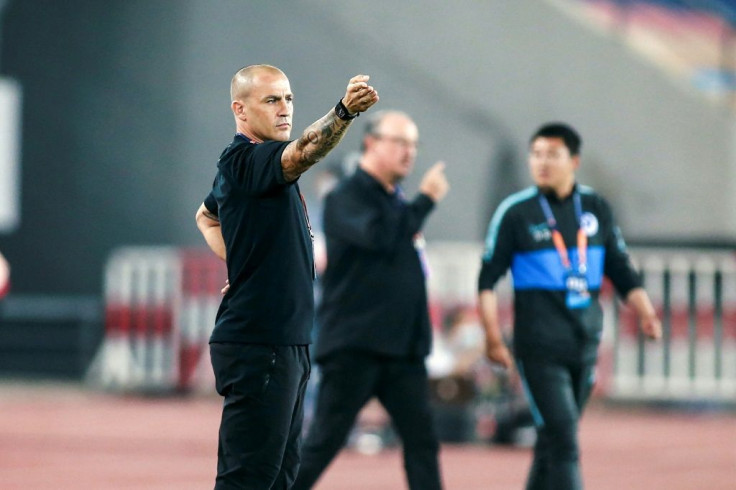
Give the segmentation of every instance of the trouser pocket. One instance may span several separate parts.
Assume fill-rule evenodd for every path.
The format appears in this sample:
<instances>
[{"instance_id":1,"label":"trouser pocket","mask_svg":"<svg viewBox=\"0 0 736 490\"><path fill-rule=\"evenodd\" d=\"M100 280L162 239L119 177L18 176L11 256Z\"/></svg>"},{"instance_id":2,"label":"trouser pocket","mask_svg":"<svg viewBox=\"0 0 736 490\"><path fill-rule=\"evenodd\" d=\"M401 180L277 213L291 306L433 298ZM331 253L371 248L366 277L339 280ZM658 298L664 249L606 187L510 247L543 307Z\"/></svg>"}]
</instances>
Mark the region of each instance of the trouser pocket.
<instances>
[{"instance_id":1,"label":"trouser pocket","mask_svg":"<svg viewBox=\"0 0 736 490\"><path fill-rule=\"evenodd\" d=\"M224 396L244 397L259 400L268 390L277 361L277 353L274 346L255 344L239 344L211 343L210 348L211 359L215 377L217 393Z\"/></svg>"}]
</instances>

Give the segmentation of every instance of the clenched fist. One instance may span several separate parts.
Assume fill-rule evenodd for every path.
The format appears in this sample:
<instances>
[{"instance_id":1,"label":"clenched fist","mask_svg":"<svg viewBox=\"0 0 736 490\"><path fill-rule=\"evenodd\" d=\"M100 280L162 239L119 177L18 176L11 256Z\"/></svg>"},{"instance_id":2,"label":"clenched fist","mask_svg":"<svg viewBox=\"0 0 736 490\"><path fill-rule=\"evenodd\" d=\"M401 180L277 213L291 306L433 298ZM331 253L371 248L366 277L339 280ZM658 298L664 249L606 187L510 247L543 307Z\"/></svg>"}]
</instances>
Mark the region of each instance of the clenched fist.
<instances>
[{"instance_id":1,"label":"clenched fist","mask_svg":"<svg viewBox=\"0 0 736 490\"><path fill-rule=\"evenodd\" d=\"M346 91L345 95L342 101L347 110L352 114L363 112L375 104L379 99L377 91L366 83L371 78L367 75L358 75L350 79Z\"/></svg>"}]
</instances>

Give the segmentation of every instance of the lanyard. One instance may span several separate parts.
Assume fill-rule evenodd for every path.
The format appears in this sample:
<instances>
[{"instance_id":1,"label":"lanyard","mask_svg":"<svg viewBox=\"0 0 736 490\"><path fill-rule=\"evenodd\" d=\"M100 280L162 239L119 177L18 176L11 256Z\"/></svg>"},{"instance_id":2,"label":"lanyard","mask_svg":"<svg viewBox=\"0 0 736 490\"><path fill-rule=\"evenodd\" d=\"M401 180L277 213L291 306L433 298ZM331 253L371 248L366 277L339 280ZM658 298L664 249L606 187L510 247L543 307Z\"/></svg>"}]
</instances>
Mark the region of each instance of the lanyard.
<instances>
[{"instance_id":1,"label":"lanyard","mask_svg":"<svg viewBox=\"0 0 736 490\"><path fill-rule=\"evenodd\" d=\"M561 232L557 229L557 223L545 194L539 193L539 201L551 232L552 241L557 251L563 265L567 271L571 271L572 267L567 249L564 242ZM573 195L573 199L576 217L578 224L577 238L578 258L578 268L577 272L584 274L587 268L587 236L582 228L581 223L582 211L581 198L579 192L575 191Z\"/></svg>"}]
</instances>

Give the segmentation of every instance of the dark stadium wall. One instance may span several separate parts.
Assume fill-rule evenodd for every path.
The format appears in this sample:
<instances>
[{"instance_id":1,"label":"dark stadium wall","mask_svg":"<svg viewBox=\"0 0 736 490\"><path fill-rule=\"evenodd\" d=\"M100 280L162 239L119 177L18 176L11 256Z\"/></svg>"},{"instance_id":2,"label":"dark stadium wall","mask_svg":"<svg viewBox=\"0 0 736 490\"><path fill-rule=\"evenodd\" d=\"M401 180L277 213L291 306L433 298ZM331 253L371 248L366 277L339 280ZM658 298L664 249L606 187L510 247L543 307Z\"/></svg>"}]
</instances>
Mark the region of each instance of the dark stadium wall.
<instances>
[{"instance_id":1,"label":"dark stadium wall","mask_svg":"<svg viewBox=\"0 0 736 490\"><path fill-rule=\"evenodd\" d=\"M164 2L131 1L119 2L34 0L10 2L4 13L2 28L2 74L20 81L23 89L21 223L18 231L0 238L0 246L13 266L13 293L93 294L101 291L103 265L111 248L124 244L171 243L177 239L176 223L172 219L172 202L176 189L178 122L176 102L182 87L176 82L182 53L180 10L163 7Z\"/></svg>"}]
</instances>

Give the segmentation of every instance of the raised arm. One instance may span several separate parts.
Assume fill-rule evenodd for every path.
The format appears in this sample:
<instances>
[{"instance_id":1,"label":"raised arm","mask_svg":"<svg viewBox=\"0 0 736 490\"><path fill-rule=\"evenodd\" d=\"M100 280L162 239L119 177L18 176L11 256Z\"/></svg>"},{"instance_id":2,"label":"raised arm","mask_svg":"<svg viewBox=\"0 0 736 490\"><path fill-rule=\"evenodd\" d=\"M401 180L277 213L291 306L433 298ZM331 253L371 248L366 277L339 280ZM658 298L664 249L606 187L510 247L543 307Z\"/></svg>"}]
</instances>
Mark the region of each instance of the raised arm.
<instances>
[{"instance_id":1,"label":"raised arm","mask_svg":"<svg viewBox=\"0 0 736 490\"><path fill-rule=\"evenodd\" d=\"M210 212L203 203L198 209L195 217L198 228L204 237L207 244L212 251L220 258L224 261L226 258L226 249L220 226L220 222L217 216Z\"/></svg>"},{"instance_id":2,"label":"raised arm","mask_svg":"<svg viewBox=\"0 0 736 490\"><path fill-rule=\"evenodd\" d=\"M284 178L288 181L293 181L328 154L341 140L352 121L352 116L365 111L379 101L378 94L375 89L367 84L370 76L364 75L357 75L350 80L346 90L345 96L340 101L349 114L340 118L334 109L330 110L327 114L306 128L301 136L289 144L284 151L281 159Z\"/></svg>"}]
</instances>

